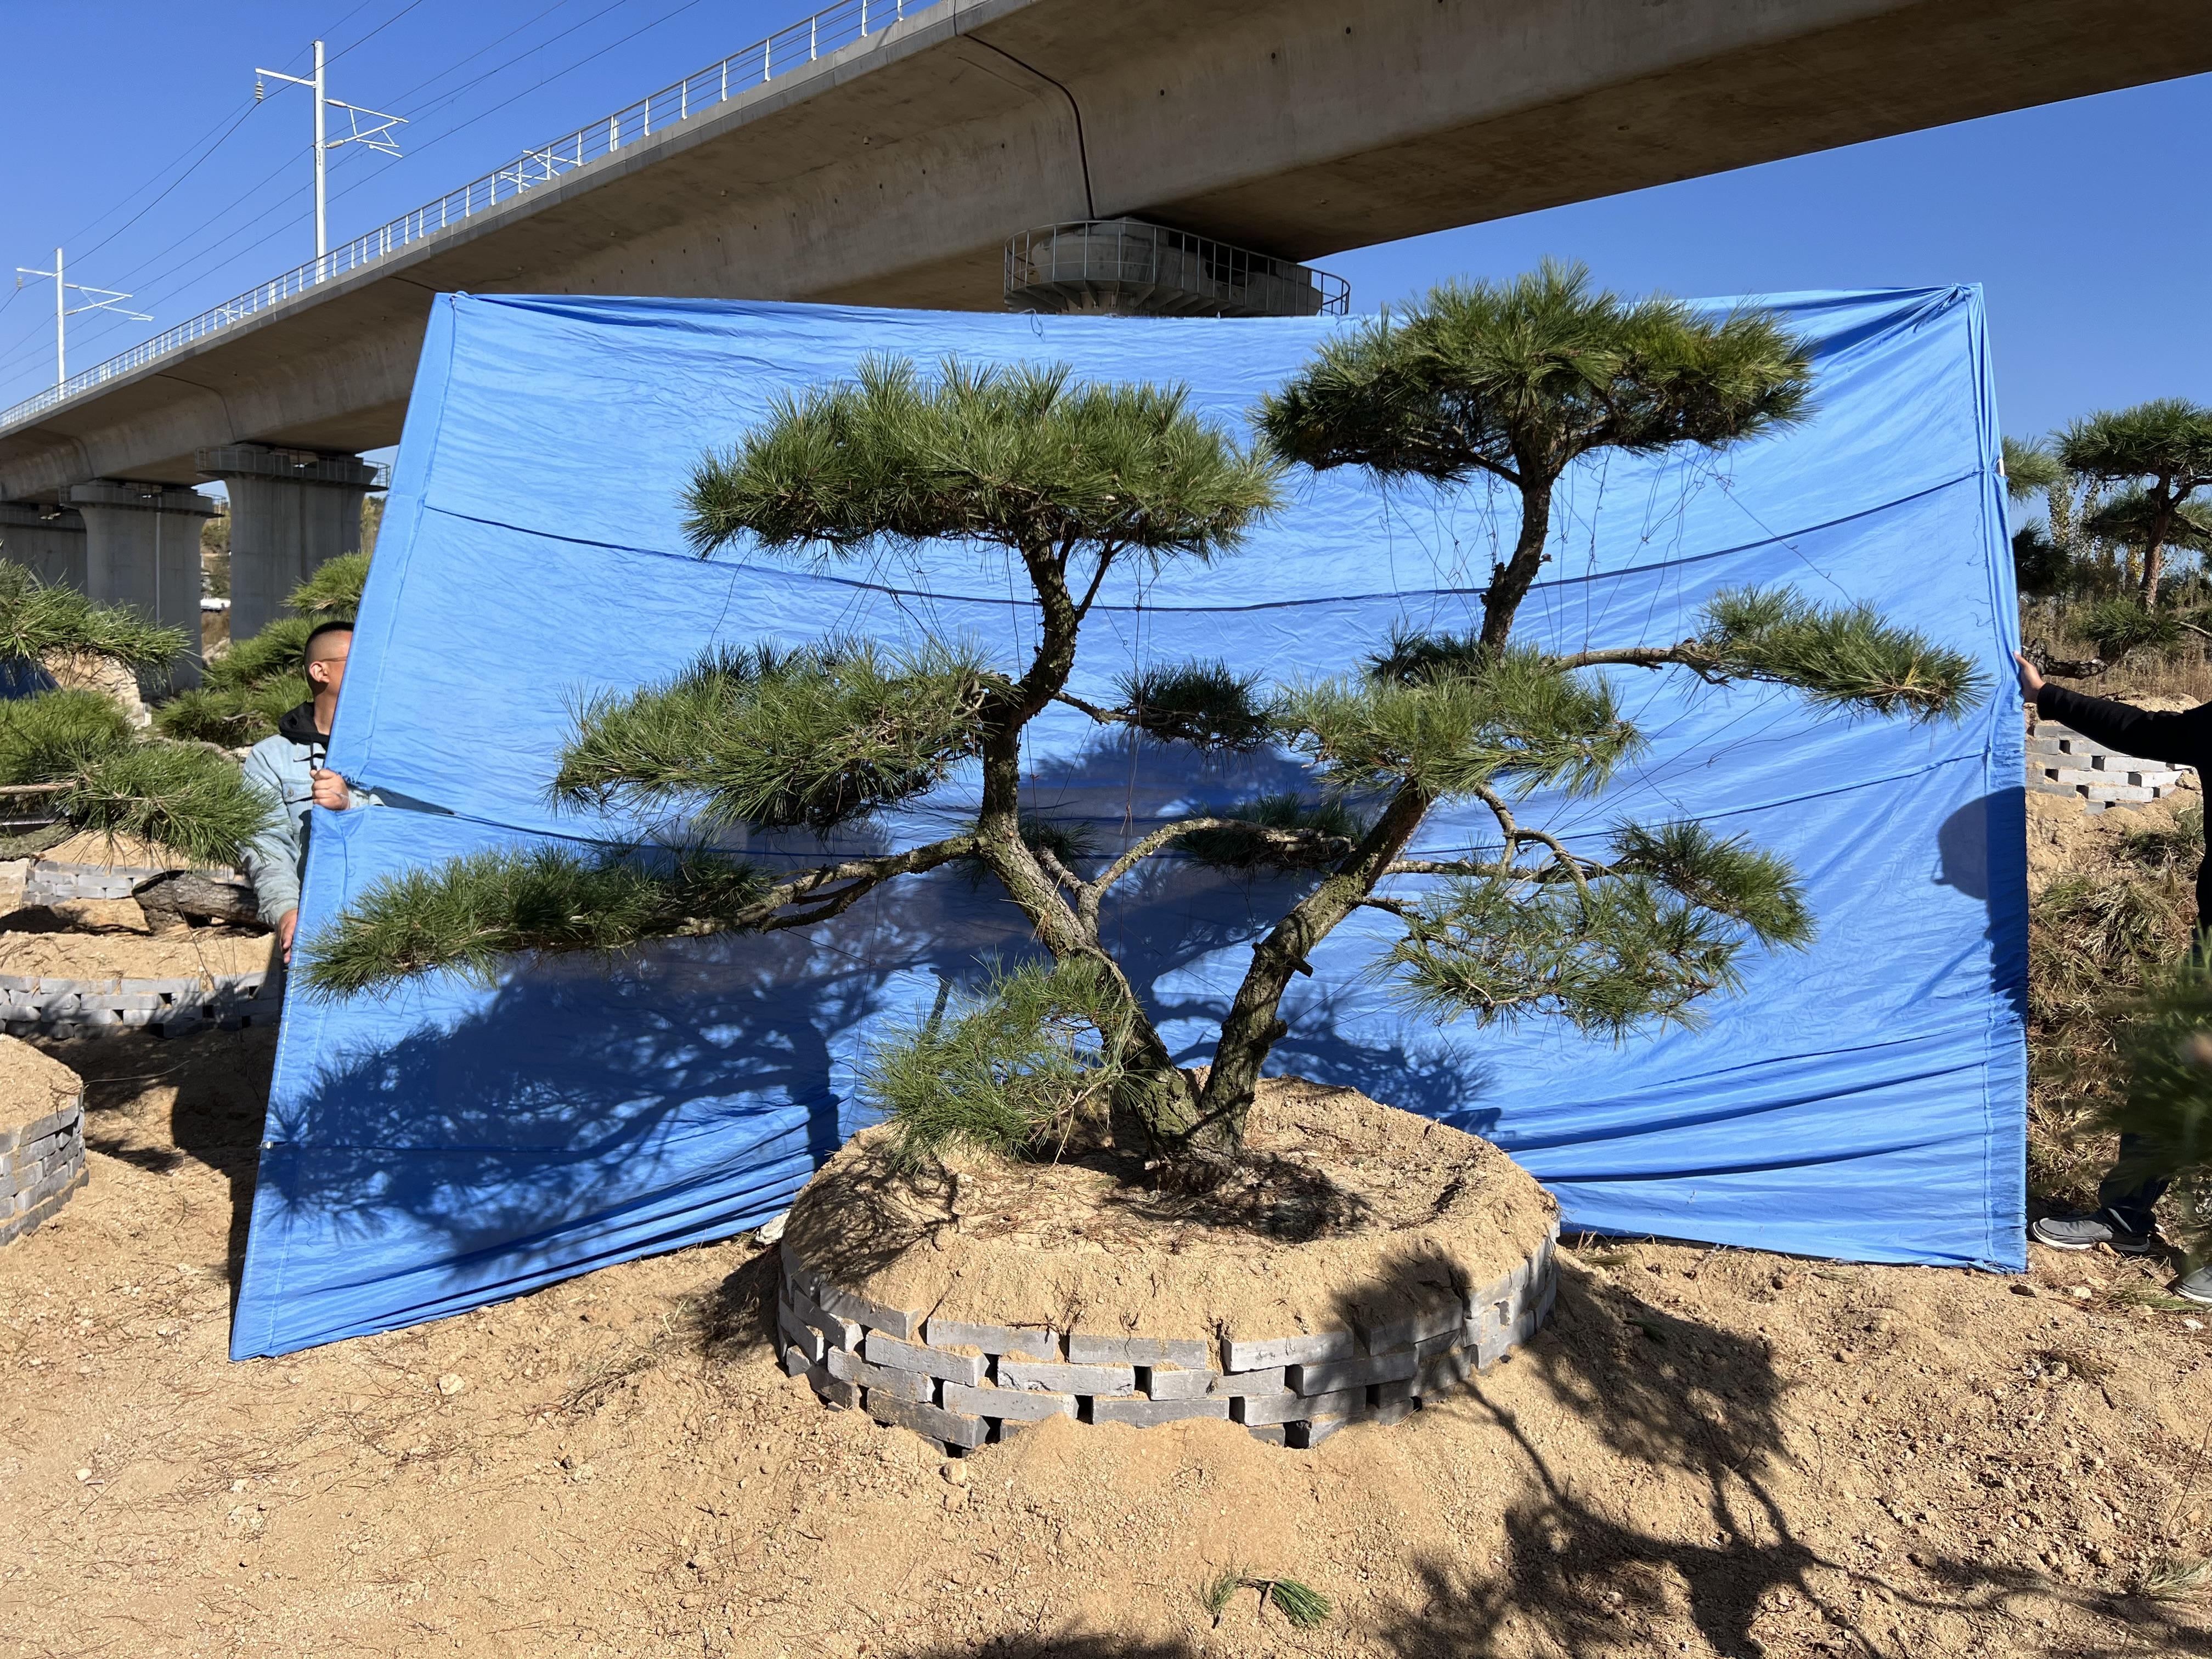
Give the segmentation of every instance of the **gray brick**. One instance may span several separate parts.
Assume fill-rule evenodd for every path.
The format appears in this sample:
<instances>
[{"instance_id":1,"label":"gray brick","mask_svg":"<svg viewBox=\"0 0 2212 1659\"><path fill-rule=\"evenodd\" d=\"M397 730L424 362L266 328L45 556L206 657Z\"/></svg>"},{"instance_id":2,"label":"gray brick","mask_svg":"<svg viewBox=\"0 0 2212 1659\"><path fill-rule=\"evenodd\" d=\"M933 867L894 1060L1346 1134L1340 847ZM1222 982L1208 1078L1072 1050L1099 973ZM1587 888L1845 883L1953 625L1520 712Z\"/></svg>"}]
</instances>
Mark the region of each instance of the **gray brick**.
<instances>
[{"instance_id":1,"label":"gray brick","mask_svg":"<svg viewBox=\"0 0 2212 1659\"><path fill-rule=\"evenodd\" d=\"M1371 1420L1386 1425L1398 1423L1422 1409L1422 1400L1417 1396L1411 1396L1405 1399L1379 1403L1372 1409Z\"/></svg>"},{"instance_id":2,"label":"gray brick","mask_svg":"<svg viewBox=\"0 0 2212 1659\"><path fill-rule=\"evenodd\" d=\"M1208 1370L1184 1369L1164 1366L1146 1367L1137 1367L1137 1389L1155 1400L1182 1400L1202 1398L1213 1395L1212 1385L1218 1375Z\"/></svg>"},{"instance_id":3,"label":"gray brick","mask_svg":"<svg viewBox=\"0 0 2212 1659\"><path fill-rule=\"evenodd\" d=\"M853 1383L831 1376L823 1367L810 1368L806 1376L815 1392L829 1404L844 1409L856 1409L862 1402L862 1391Z\"/></svg>"},{"instance_id":4,"label":"gray brick","mask_svg":"<svg viewBox=\"0 0 2212 1659\"><path fill-rule=\"evenodd\" d=\"M793 1310L787 1304L780 1304L778 1311L778 1329L787 1346L805 1353L810 1364L818 1364L823 1360L828 1346L820 1333L800 1322Z\"/></svg>"},{"instance_id":5,"label":"gray brick","mask_svg":"<svg viewBox=\"0 0 2212 1659\"><path fill-rule=\"evenodd\" d=\"M1055 1360L1060 1358L1058 1333L1040 1328L1014 1328L957 1322L932 1316L925 1328L926 1340L934 1347L973 1347L990 1355L1007 1354L1040 1360Z\"/></svg>"},{"instance_id":6,"label":"gray brick","mask_svg":"<svg viewBox=\"0 0 2212 1659\"><path fill-rule=\"evenodd\" d=\"M1074 1395L990 1387L976 1387L949 1382L945 1385L943 1403L948 1410L1005 1421L1036 1421L1055 1416L1075 1416L1078 1401Z\"/></svg>"},{"instance_id":7,"label":"gray brick","mask_svg":"<svg viewBox=\"0 0 2212 1659\"><path fill-rule=\"evenodd\" d=\"M981 1419L929 1405L868 1392L865 1395L865 1407L870 1415L883 1422L905 1427L924 1436L968 1449L984 1444L988 1427Z\"/></svg>"},{"instance_id":8,"label":"gray brick","mask_svg":"<svg viewBox=\"0 0 2212 1659\"><path fill-rule=\"evenodd\" d=\"M53 1134L64 1132L81 1121L81 1096L63 1106L21 1126L18 1131L15 1144L21 1146L34 1143Z\"/></svg>"},{"instance_id":9,"label":"gray brick","mask_svg":"<svg viewBox=\"0 0 2212 1659\"><path fill-rule=\"evenodd\" d=\"M795 1346L786 1346L780 1356L780 1362L787 1376L801 1376L811 1369L811 1362L804 1351Z\"/></svg>"},{"instance_id":10,"label":"gray brick","mask_svg":"<svg viewBox=\"0 0 2212 1659\"><path fill-rule=\"evenodd\" d=\"M1288 1368L1286 1380L1292 1391L1307 1395L1322 1395L1364 1385L1412 1377L1419 1362L1410 1346L1397 1352L1325 1364L1291 1365Z\"/></svg>"},{"instance_id":11,"label":"gray brick","mask_svg":"<svg viewBox=\"0 0 2212 1659\"><path fill-rule=\"evenodd\" d=\"M1255 1440L1279 1447L1287 1444L1287 1429L1281 1424L1249 1426L1248 1432Z\"/></svg>"},{"instance_id":12,"label":"gray brick","mask_svg":"<svg viewBox=\"0 0 2212 1659\"><path fill-rule=\"evenodd\" d=\"M1216 1398L1244 1395L1270 1395L1288 1391L1286 1367L1279 1365L1258 1370L1214 1375L1208 1393Z\"/></svg>"},{"instance_id":13,"label":"gray brick","mask_svg":"<svg viewBox=\"0 0 2212 1659\"><path fill-rule=\"evenodd\" d=\"M1080 1395L1127 1395L1133 1392L1136 1382L1133 1366L1084 1365L1018 1360L1002 1357L995 1366L996 1380L1001 1388L1042 1390Z\"/></svg>"},{"instance_id":14,"label":"gray brick","mask_svg":"<svg viewBox=\"0 0 2212 1659\"><path fill-rule=\"evenodd\" d=\"M895 1309L839 1287L804 1261L790 1254L787 1246L784 1260L786 1272L823 1313L860 1324L902 1340L911 1340L921 1328L921 1317L910 1311Z\"/></svg>"},{"instance_id":15,"label":"gray brick","mask_svg":"<svg viewBox=\"0 0 2212 1659\"><path fill-rule=\"evenodd\" d=\"M1315 1396L1290 1394L1276 1396L1245 1396L1236 1401L1235 1420L1249 1425L1291 1422L1317 1416L1345 1415L1365 1409L1368 1392L1364 1387Z\"/></svg>"},{"instance_id":16,"label":"gray brick","mask_svg":"<svg viewBox=\"0 0 2212 1659\"><path fill-rule=\"evenodd\" d=\"M1204 1339L1164 1339L1073 1332L1068 1336L1067 1357L1070 1363L1139 1366L1170 1365L1184 1369L1210 1369L1215 1343Z\"/></svg>"},{"instance_id":17,"label":"gray brick","mask_svg":"<svg viewBox=\"0 0 2212 1659\"><path fill-rule=\"evenodd\" d=\"M1246 1371L1293 1364L1316 1364L1354 1358L1358 1351L1355 1338L1349 1331L1267 1338L1223 1338L1220 1369L1224 1372Z\"/></svg>"},{"instance_id":18,"label":"gray brick","mask_svg":"<svg viewBox=\"0 0 2212 1659\"><path fill-rule=\"evenodd\" d=\"M1291 1449L1308 1449L1315 1447L1355 1420L1350 1417L1328 1418L1290 1425L1287 1443Z\"/></svg>"},{"instance_id":19,"label":"gray brick","mask_svg":"<svg viewBox=\"0 0 2212 1659\"><path fill-rule=\"evenodd\" d=\"M839 1318L824 1311L787 1276L784 1290L786 1301L798 1322L817 1332L828 1346L848 1350L858 1349L865 1334L862 1327L854 1322Z\"/></svg>"},{"instance_id":20,"label":"gray brick","mask_svg":"<svg viewBox=\"0 0 2212 1659\"><path fill-rule=\"evenodd\" d=\"M1466 1318L1466 1302L1455 1294L1448 1300L1441 1300L1410 1312L1399 1312L1378 1322L1370 1322L1354 1315L1354 1330L1369 1355L1381 1355L1413 1347L1422 1341L1459 1329Z\"/></svg>"},{"instance_id":21,"label":"gray brick","mask_svg":"<svg viewBox=\"0 0 2212 1659\"><path fill-rule=\"evenodd\" d=\"M1227 1419L1230 1402L1226 1400L1118 1398L1093 1398L1091 1408L1091 1420L1095 1424L1117 1423L1139 1427L1156 1426L1173 1422L1200 1419Z\"/></svg>"},{"instance_id":22,"label":"gray brick","mask_svg":"<svg viewBox=\"0 0 2212 1659\"><path fill-rule=\"evenodd\" d=\"M80 1158L53 1169L41 1178L37 1184L24 1190L29 1203L33 1207L48 1198L68 1190L85 1178L86 1170Z\"/></svg>"},{"instance_id":23,"label":"gray brick","mask_svg":"<svg viewBox=\"0 0 2212 1659\"><path fill-rule=\"evenodd\" d=\"M851 1351L832 1347L826 1351L824 1364L830 1375L859 1387L882 1390L886 1394L923 1402L934 1403L938 1380L924 1372L898 1370L870 1364Z\"/></svg>"},{"instance_id":24,"label":"gray brick","mask_svg":"<svg viewBox=\"0 0 2212 1659\"><path fill-rule=\"evenodd\" d=\"M869 1362L892 1369L917 1372L972 1385L981 1381L987 1370L987 1361L981 1354L960 1353L905 1341L878 1330L870 1330L861 1350Z\"/></svg>"}]
</instances>

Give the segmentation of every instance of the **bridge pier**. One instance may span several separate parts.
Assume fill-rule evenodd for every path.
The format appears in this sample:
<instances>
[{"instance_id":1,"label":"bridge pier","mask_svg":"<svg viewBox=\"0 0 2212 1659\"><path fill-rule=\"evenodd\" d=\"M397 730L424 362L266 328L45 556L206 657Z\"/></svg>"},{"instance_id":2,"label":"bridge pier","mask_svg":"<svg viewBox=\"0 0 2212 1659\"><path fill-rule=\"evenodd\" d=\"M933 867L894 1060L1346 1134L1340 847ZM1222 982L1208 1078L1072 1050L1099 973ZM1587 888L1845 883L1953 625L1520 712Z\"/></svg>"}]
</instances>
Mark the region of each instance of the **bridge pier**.
<instances>
[{"instance_id":1,"label":"bridge pier","mask_svg":"<svg viewBox=\"0 0 2212 1659\"><path fill-rule=\"evenodd\" d=\"M44 583L85 591L87 530L82 517L74 510L29 502L0 502L0 556L28 569Z\"/></svg>"},{"instance_id":2,"label":"bridge pier","mask_svg":"<svg viewBox=\"0 0 2212 1659\"><path fill-rule=\"evenodd\" d=\"M377 471L355 457L253 444L237 444L198 450L195 463L203 475L224 482L230 498L231 638L243 641L289 612L286 602L291 592L329 559L361 550L361 507Z\"/></svg>"},{"instance_id":3,"label":"bridge pier","mask_svg":"<svg viewBox=\"0 0 2212 1659\"><path fill-rule=\"evenodd\" d=\"M187 489L158 483L99 480L71 488L68 501L81 514L85 527L85 592L97 602L130 605L149 618L185 631L188 652L173 668L169 683L179 686L198 684L200 678L202 571L200 531L202 522L222 510L217 501Z\"/></svg>"}]
</instances>

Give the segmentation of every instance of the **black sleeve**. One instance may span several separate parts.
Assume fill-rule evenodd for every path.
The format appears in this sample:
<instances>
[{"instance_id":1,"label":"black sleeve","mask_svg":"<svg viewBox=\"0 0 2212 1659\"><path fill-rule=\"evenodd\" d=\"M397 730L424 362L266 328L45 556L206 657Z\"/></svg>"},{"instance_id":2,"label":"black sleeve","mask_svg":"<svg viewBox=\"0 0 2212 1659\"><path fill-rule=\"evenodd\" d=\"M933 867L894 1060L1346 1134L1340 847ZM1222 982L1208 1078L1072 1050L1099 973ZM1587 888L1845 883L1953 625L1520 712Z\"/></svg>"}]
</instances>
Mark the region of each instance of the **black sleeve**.
<instances>
[{"instance_id":1,"label":"black sleeve","mask_svg":"<svg viewBox=\"0 0 2212 1659\"><path fill-rule=\"evenodd\" d=\"M2212 754L2212 703L2179 713L2153 713L2045 683L2035 695L2039 714L2069 726L2088 738L2127 756L2203 769Z\"/></svg>"}]
</instances>

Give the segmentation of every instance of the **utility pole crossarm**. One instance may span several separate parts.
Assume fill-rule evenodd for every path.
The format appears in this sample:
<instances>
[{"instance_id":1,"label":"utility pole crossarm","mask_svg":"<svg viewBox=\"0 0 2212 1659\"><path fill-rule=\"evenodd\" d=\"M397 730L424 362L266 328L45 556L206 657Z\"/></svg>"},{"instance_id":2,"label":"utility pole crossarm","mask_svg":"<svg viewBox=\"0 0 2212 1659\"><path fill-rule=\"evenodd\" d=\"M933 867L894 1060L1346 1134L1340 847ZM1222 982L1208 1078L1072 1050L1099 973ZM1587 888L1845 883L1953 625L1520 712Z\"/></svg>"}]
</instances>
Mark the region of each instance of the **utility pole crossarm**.
<instances>
[{"instance_id":1,"label":"utility pole crossarm","mask_svg":"<svg viewBox=\"0 0 2212 1659\"><path fill-rule=\"evenodd\" d=\"M313 147L315 205L315 252L318 263L317 281L324 275L320 263L328 253L326 222L326 172L328 151L349 143L356 143L396 158L401 155L392 129L407 119L328 97L326 91L325 42L313 42L314 66L311 79L259 67L256 69L255 98L258 102L266 95L262 76L309 88L313 95ZM326 137L325 111L332 107L347 112L349 130L346 135L334 139Z\"/></svg>"},{"instance_id":2,"label":"utility pole crossarm","mask_svg":"<svg viewBox=\"0 0 2212 1659\"><path fill-rule=\"evenodd\" d=\"M147 322L153 320L150 315L125 309L120 302L134 297L131 294L66 281L63 249L55 249L55 264L52 271L18 266L16 287L21 289L25 276L51 279L56 282L56 302L57 388L66 381L66 318L93 310L111 310L125 318ZM70 290L88 297L85 304L70 307L65 299Z\"/></svg>"}]
</instances>

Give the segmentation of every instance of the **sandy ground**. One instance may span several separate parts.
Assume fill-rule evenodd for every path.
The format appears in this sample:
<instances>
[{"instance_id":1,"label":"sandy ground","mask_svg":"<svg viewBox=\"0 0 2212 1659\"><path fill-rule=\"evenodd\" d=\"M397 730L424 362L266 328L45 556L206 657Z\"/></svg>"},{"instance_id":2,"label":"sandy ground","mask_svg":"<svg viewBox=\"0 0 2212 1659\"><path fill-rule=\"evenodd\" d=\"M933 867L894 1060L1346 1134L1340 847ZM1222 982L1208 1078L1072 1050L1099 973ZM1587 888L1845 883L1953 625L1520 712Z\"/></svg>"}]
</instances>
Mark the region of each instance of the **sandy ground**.
<instances>
[{"instance_id":1,"label":"sandy ground","mask_svg":"<svg viewBox=\"0 0 2212 1659\"><path fill-rule=\"evenodd\" d=\"M223 1353L273 1042L254 1031L72 1042L52 1050L87 1075L92 1181L57 1219L0 1254L0 1655L953 1656L1176 1659L1182 1656L2082 1655L2212 1653L2212 1607L2136 1594L2160 1560L2209 1553L2212 1322L2140 1306L2150 1270L2107 1256L2039 1256L2029 1284L1960 1272L1852 1267L1674 1245L1589 1243L1567 1256L1557 1316L1526 1352L1466 1395L1393 1428L1355 1427L1309 1453L1261 1447L1228 1424L1147 1431L1054 1425L947 1466L909 1436L826 1407L771 1364L761 1310L774 1253L738 1241L614 1268L469 1316L278 1359L231 1364ZM1246 1591L1215 1628L1197 1600L1207 1572L1227 1565L1304 1577L1338 1604L1320 1632L1297 1632Z\"/></svg>"}]
</instances>

